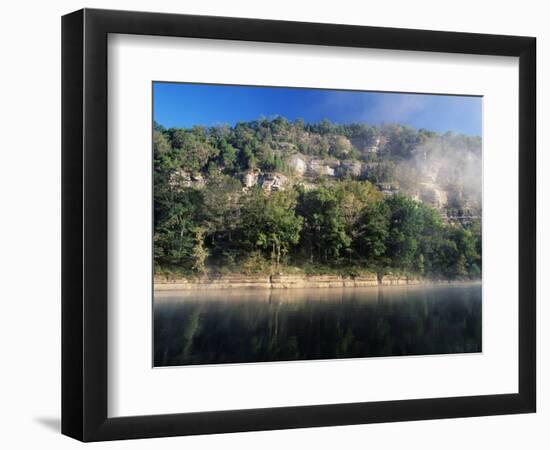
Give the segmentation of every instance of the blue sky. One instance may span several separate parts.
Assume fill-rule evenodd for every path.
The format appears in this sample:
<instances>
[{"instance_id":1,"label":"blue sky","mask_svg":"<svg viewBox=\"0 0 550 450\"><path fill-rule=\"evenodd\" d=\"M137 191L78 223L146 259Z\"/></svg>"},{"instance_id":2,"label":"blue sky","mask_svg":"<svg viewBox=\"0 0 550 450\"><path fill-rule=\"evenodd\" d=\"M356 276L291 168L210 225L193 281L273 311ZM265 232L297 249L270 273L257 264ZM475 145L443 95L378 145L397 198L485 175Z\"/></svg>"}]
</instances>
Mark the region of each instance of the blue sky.
<instances>
[{"instance_id":1,"label":"blue sky","mask_svg":"<svg viewBox=\"0 0 550 450\"><path fill-rule=\"evenodd\" d=\"M195 125L209 126L219 124L228 124L232 126L237 122L255 120L262 116L267 118L280 115L291 121L300 118L312 123L327 119L335 123L346 123L357 122L375 125L383 123L397 123L440 132L452 131L473 135L481 135L482 119L482 97L439 95L390 93L312 89L171 83L156 82L153 84L154 102L154 120L166 127L189 127Z\"/></svg>"}]
</instances>

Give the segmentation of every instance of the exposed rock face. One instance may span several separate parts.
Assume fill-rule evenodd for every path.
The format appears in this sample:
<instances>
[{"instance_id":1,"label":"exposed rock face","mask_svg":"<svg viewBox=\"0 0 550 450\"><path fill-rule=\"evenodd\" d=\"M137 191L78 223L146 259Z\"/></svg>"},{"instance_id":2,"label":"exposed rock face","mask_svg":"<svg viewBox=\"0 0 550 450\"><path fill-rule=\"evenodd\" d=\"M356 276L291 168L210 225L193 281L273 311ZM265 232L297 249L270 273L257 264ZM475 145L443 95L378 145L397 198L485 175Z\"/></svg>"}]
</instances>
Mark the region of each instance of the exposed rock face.
<instances>
[{"instance_id":1,"label":"exposed rock face","mask_svg":"<svg viewBox=\"0 0 550 450\"><path fill-rule=\"evenodd\" d=\"M355 147L361 151L366 153L377 154L383 150L388 141L384 136L378 136L373 139L371 138L355 137L351 139L351 144Z\"/></svg>"},{"instance_id":2,"label":"exposed rock face","mask_svg":"<svg viewBox=\"0 0 550 450\"><path fill-rule=\"evenodd\" d=\"M357 161L343 161L338 168L337 175L341 177L350 176L359 177L362 173L362 166L361 162Z\"/></svg>"},{"instance_id":3,"label":"exposed rock face","mask_svg":"<svg viewBox=\"0 0 550 450\"><path fill-rule=\"evenodd\" d=\"M271 285L270 276L225 275L220 277L191 280L183 279L169 280L155 277L155 290L162 291L187 290L227 289L254 288L270 289Z\"/></svg>"},{"instance_id":4,"label":"exposed rock face","mask_svg":"<svg viewBox=\"0 0 550 450\"><path fill-rule=\"evenodd\" d=\"M407 285L408 281L407 277L399 276L389 274L384 276L383 276L379 283L383 286L396 285Z\"/></svg>"},{"instance_id":5,"label":"exposed rock face","mask_svg":"<svg viewBox=\"0 0 550 450\"><path fill-rule=\"evenodd\" d=\"M205 179L204 178L201 174L192 174L191 177L191 181L196 185L204 186L206 183Z\"/></svg>"},{"instance_id":6,"label":"exposed rock face","mask_svg":"<svg viewBox=\"0 0 550 450\"><path fill-rule=\"evenodd\" d=\"M380 140L378 138L373 145L365 147L365 152L368 153L377 154L379 150L379 144Z\"/></svg>"},{"instance_id":7,"label":"exposed rock face","mask_svg":"<svg viewBox=\"0 0 550 450\"><path fill-rule=\"evenodd\" d=\"M336 177L340 178L345 176L360 177L364 169L363 165L360 161L352 160L340 161L336 159L312 159L299 153L291 156L287 162L288 167L292 170L295 176L292 184L303 184L308 190L317 187L313 180L303 182L298 180L303 177L307 177L316 178L320 176ZM283 190L289 186L291 180L286 176L280 173L265 173L258 169L245 171L242 175L241 178L245 191L255 186L261 186L266 192L272 192Z\"/></svg>"},{"instance_id":8,"label":"exposed rock face","mask_svg":"<svg viewBox=\"0 0 550 450\"><path fill-rule=\"evenodd\" d=\"M352 277L348 277L336 275L318 275L314 276L278 274L274 275L226 275L209 278L193 279L195 280L179 279L172 280L161 277L155 277L155 290L163 291L170 290L217 289L252 288L273 289L316 288L372 287L385 286L399 286L425 284L426 282L435 284L446 283L448 281L427 281L420 279L388 274L379 279L376 273L368 273Z\"/></svg>"},{"instance_id":9,"label":"exposed rock face","mask_svg":"<svg viewBox=\"0 0 550 450\"><path fill-rule=\"evenodd\" d=\"M376 185L383 195L390 196L394 194L399 192L399 185L396 183L376 183Z\"/></svg>"},{"instance_id":10,"label":"exposed rock face","mask_svg":"<svg viewBox=\"0 0 550 450\"><path fill-rule=\"evenodd\" d=\"M191 178L189 173L182 170L178 170L171 173L169 177L169 187L176 190L181 188L190 187L191 185Z\"/></svg>"},{"instance_id":11,"label":"exposed rock face","mask_svg":"<svg viewBox=\"0 0 550 450\"><path fill-rule=\"evenodd\" d=\"M329 176L336 176L336 170L339 165L339 161L331 161L327 160L313 159L308 164L307 171L309 175L316 176L320 176L324 175Z\"/></svg>"},{"instance_id":12,"label":"exposed rock face","mask_svg":"<svg viewBox=\"0 0 550 450\"><path fill-rule=\"evenodd\" d=\"M327 165L326 167L325 165L325 174L329 176L335 176L335 172L336 173L334 168Z\"/></svg>"},{"instance_id":13,"label":"exposed rock face","mask_svg":"<svg viewBox=\"0 0 550 450\"><path fill-rule=\"evenodd\" d=\"M354 282L355 287L363 287L378 286L379 282L377 274L373 273L371 274L361 275L354 278Z\"/></svg>"},{"instance_id":14,"label":"exposed rock face","mask_svg":"<svg viewBox=\"0 0 550 450\"><path fill-rule=\"evenodd\" d=\"M447 205L447 192L441 189L433 183L420 183L420 187L418 197L422 202L427 203L438 209L440 209Z\"/></svg>"},{"instance_id":15,"label":"exposed rock face","mask_svg":"<svg viewBox=\"0 0 550 450\"><path fill-rule=\"evenodd\" d=\"M339 276L307 276L307 277L296 275L272 275L271 280L273 289L304 288L336 287L344 287L344 279Z\"/></svg>"},{"instance_id":16,"label":"exposed rock face","mask_svg":"<svg viewBox=\"0 0 550 450\"><path fill-rule=\"evenodd\" d=\"M258 184L259 171L257 170L249 170L243 174L243 182L244 186L248 189Z\"/></svg>"},{"instance_id":17,"label":"exposed rock face","mask_svg":"<svg viewBox=\"0 0 550 450\"><path fill-rule=\"evenodd\" d=\"M192 174L186 171L182 170L176 170L170 174L169 181L169 185L172 189L177 190L192 187L199 188L203 187L206 183L204 177L200 174Z\"/></svg>"},{"instance_id":18,"label":"exposed rock face","mask_svg":"<svg viewBox=\"0 0 550 450\"><path fill-rule=\"evenodd\" d=\"M301 176L302 176L306 173L307 169L307 164L305 159L299 155L292 155L288 162L289 167L297 174Z\"/></svg>"},{"instance_id":19,"label":"exposed rock face","mask_svg":"<svg viewBox=\"0 0 550 450\"><path fill-rule=\"evenodd\" d=\"M274 192L283 190L288 181L287 177L281 174L276 173L272 174L262 174L261 185L264 190L270 192Z\"/></svg>"},{"instance_id":20,"label":"exposed rock face","mask_svg":"<svg viewBox=\"0 0 550 450\"><path fill-rule=\"evenodd\" d=\"M308 163L307 170L309 175L317 176L319 175L323 175L325 172L324 164L323 160L312 160Z\"/></svg>"}]
</instances>

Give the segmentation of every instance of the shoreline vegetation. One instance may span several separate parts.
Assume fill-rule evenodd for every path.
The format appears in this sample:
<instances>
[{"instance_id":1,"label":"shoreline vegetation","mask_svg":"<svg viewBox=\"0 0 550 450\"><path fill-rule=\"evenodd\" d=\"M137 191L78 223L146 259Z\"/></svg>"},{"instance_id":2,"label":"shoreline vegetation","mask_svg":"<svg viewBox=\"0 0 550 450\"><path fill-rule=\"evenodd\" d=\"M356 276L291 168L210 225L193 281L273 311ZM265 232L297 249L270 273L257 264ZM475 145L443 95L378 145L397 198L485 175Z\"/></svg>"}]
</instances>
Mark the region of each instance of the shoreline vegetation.
<instances>
[{"instance_id":1,"label":"shoreline vegetation","mask_svg":"<svg viewBox=\"0 0 550 450\"><path fill-rule=\"evenodd\" d=\"M481 164L481 138L448 132L443 134L396 124L373 126L362 124L307 123L276 117L227 126L180 128L167 128L154 123L154 243L155 289L172 289L254 287L284 288L307 287L411 285L480 279L482 268L480 168Z\"/></svg>"},{"instance_id":2,"label":"shoreline vegetation","mask_svg":"<svg viewBox=\"0 0 550 450\"><path fill-rule=\"evenodd\" d=\"M154 292L169 291L214 290L249 289L291 289L334 288L363 288L367 287L412 286L459 285L480 283L481 279L474 280L464 279L429 279L403 275L387 274L382 276L373 273L352 276L338 275L287 275L283 274L269 275L244 275L238 274L222 275L211 278L178 278L154 277Z\"/></svg>"}]
</instances>

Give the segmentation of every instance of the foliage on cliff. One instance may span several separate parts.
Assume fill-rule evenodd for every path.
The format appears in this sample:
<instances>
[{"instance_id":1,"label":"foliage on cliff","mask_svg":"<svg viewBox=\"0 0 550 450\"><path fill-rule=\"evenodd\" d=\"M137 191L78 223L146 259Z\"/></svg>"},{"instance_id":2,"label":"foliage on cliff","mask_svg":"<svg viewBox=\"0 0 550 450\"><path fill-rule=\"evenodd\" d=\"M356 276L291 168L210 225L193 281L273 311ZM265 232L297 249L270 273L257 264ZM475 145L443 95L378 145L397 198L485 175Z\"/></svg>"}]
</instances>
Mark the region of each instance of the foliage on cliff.
<instances>
[{"instance_id":1,"label":"foliage on cliff","mask_svg":"<svg viewBox=\"0 0 550 450\"><path fill-rule=\"evenodd\" d=\"M457 191L447 204L461 212L471 205L480 209L478 181L470 182L470 169L479 163L481 147L479 138L448 133L444 135L397 125L374 127L362 124L338 125L325 121L315 124L306 124L299 120L294 122L279 117L238 124L234 127L221 126L211 128L167 129L155 124L153 140L154 158L154 257L158 267L173 267L198 272L214 267L237 271L254 260L258 265L271 264L275 270L282 265L300 266L315 264L327 267L362 267L378 270L393 268L429 276L452 278L478 277L481 269L481 228L478 219L464 223L447 224L439 211L424 202L415 200L410 196L431 170L438 183L449 185L447 192ZM357 161L369 169L359 173L330 177L319 175L301 184L289 160L294 155L338 162ZM242 176L249 171L284 174L294 181L275 193L257 186L243 189ZM400 183L403 188L391 195L381 195L381 183ZM186 184L177 181L177 176L186 177ZM443 158L452 158L452 164Z\"/></svg>"}]
</instances>

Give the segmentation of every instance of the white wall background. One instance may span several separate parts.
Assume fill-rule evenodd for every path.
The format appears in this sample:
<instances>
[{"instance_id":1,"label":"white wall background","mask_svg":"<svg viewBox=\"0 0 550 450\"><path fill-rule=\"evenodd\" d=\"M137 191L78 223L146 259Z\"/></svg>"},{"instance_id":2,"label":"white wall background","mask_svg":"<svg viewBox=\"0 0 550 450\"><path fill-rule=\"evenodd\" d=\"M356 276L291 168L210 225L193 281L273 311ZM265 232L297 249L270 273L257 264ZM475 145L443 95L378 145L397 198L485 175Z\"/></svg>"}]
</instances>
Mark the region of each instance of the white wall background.
<instances>
[{"instance_id":1,"label":"white wall background","mask_svg":"<svg viewBox=\"0 0 550 450\"><path fill-rule=\"evenodd\" d=\"M550 445L550 392L543 380L550 375L548 348L550 333L544 326L550 319L550 311L543 299L550 287L547 272L549 256L541 254L550 252L549 237L539 232L550 225L547 208L543 208L543 198L549 198L550 183L542 181L543 173L550 170L550 157L542 151L544 142L550 142L550 133L544 125L543 107L550 105L550 95L546 89L550 67L550 31L544 2L534 0L487 2L465 0L458 2L393 0L366 3L349 0L304 2L281 0L276 2L205 0L198 2L123 0L75 2L65 1L44 2L19 0L4 3L0 18L1 48L0 93L1 135L0 192L2 208L0 240L0 269L2 285L2 306L0 313L1 370L0 375L0 443L3 448L74 448L82 444L59 435L60 401L60 15L84 7L150 10L169 12L312 21L536 36L538 40L539 258L539 399L539 412L534 415L524 415L264 432L94 444L94 448L179 448L183 446L202 449L291 448L371 447L421 449L512 448L547 449Z\"/></svg>"}]
</instances>

